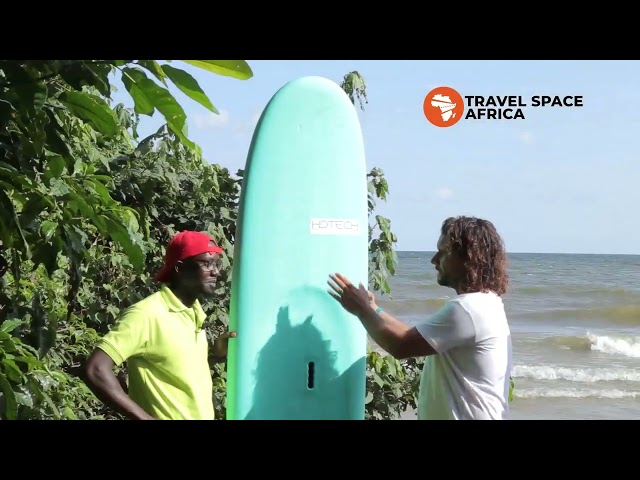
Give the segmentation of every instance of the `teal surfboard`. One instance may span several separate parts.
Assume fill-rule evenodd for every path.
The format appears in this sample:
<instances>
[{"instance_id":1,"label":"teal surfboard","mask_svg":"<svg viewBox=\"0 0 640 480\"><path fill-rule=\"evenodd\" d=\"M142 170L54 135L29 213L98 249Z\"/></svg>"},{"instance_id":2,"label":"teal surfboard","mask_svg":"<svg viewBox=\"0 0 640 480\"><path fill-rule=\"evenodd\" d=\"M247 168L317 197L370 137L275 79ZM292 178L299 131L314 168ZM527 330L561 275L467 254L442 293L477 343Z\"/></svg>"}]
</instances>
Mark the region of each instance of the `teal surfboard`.
<instances>
[{"instance_id":1,"label":"teal surfboard","mask_svg":"<svg viewBox=\"0 0 640 480\"><path fill-rule=\"evenodd\" d=\"M227 418L231 420L272 419L364 419L367 334L357 318L347 313L327 292L329 273L341 272L354 282L368 285L368 215L366 167L362 133L356 110L340 87L331 80L320 77L304 77L287 83L272 98L264 110L255 130L249 151L243 180L236 231L229 326L238 335L229 342L227 378Z\"/></svg>"}]
</instances>

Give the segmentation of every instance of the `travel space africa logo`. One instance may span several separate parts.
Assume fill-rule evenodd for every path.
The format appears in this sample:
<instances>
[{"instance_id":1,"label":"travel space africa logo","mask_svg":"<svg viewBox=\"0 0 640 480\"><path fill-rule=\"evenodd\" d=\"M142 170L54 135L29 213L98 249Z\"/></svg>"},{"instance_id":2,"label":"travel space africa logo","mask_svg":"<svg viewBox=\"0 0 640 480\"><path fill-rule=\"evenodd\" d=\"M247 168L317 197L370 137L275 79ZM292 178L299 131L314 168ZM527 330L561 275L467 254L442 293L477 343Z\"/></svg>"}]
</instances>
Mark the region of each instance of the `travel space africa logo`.
<instances>
[{"instance_id":1,"label":"travel space africa logo","mask_svg":"<svg viewBox=\"0 0 640 480\"><path fill-rule=\"evenodd\" d=\"M426 119L434 126L444 128L454 126L461 120L525 120L525 112L528 107L538 108L542 107L561 108L584 107L583 95L534 95L529 98L521 95L490 96L474 95L467 95L463 96L456 90L450 87L441 86L433 89L426 95L423 104L423 109Z\"/></svg>"}]
</instances>

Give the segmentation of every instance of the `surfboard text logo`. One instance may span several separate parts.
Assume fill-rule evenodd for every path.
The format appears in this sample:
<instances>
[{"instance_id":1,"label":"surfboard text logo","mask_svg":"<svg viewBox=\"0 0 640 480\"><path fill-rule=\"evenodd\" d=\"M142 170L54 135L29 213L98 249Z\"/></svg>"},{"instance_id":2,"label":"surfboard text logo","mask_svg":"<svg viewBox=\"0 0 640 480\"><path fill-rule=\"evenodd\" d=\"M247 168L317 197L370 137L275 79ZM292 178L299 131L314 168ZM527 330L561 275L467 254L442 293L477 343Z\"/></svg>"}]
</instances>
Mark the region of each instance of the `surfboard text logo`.
<instances>
[{"instance_id":1,"label":"surfboard text logo","mask_svg":"<svg viewBox=\"0 0 640 480\"><path fill-rule=\"evenodd\" d=\"M354 219L321 218L320 218L312 218L310 222L310 233L316 235L358 235L360 232L359 222Z\"/></svg>"}]
</instances>

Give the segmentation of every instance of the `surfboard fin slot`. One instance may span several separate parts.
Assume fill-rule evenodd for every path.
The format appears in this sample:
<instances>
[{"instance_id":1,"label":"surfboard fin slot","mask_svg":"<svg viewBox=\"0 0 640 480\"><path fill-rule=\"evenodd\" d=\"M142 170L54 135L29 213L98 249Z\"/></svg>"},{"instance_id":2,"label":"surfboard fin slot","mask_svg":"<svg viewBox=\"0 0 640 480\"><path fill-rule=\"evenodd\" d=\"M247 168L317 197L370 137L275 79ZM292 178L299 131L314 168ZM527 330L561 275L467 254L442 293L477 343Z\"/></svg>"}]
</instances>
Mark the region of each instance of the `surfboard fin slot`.
<instances>
[{"instance_id":1,"label":"surfboard fin slot","mask_svg":"<svg viewBox=\"0 0 640 480\"><path fill-rule=\"evenodd\" d=\"M307 366L307 388L309 389L313 389L315 384L315 363L313 362L309 362Z\"/></svg>"}]
</instances>

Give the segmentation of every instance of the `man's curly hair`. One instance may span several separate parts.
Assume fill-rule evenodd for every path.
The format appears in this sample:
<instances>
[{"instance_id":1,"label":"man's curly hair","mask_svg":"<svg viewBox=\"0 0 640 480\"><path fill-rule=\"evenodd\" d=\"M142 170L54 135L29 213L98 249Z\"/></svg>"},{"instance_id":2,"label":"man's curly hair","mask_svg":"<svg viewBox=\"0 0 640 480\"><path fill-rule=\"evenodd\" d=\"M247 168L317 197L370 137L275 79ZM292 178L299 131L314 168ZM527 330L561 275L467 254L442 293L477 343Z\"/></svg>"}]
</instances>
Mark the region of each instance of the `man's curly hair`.
<instances>
[{"instance_id":1,"label":"man's curly hair","mask_svg":"<svg viewBox=\"0 0 640 480\"><path fill-rule=\"evenodd\" d=\"M451 250L462 259L466 272L466 281L463 289L468 292L484 292L491 291L501 296L507 292L509 281L507 270L507 259L504 244L494 225L489 221L473 217L459 216L448 218L442 223L441 234L450 239Z\"/></svg>"}]
</instances>

